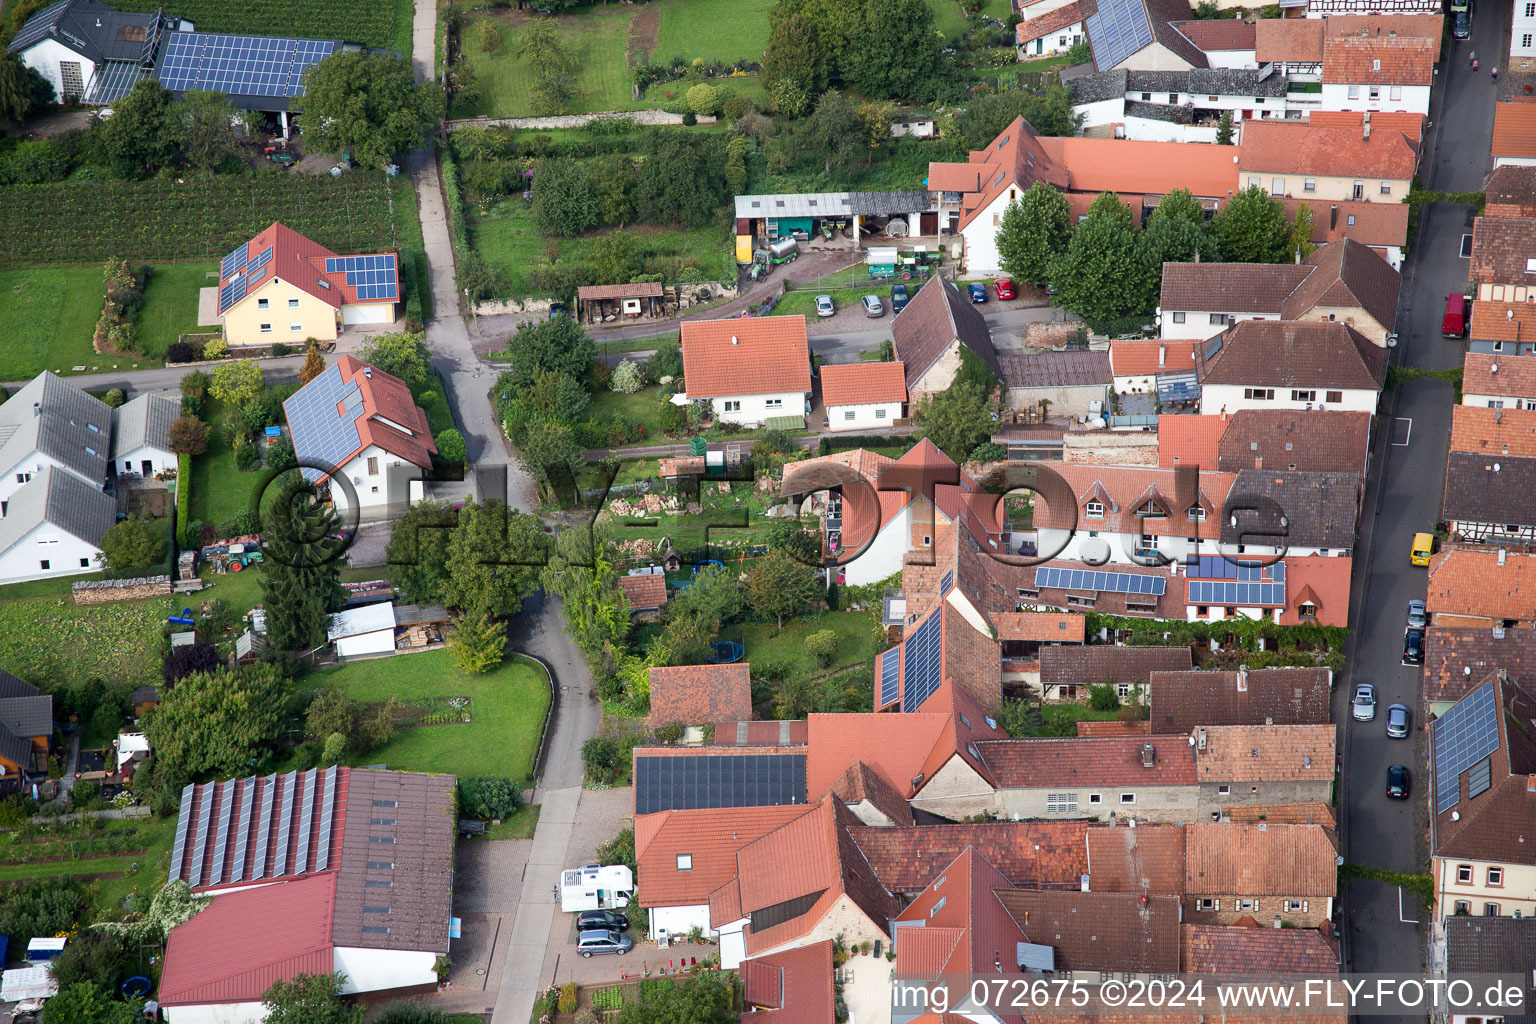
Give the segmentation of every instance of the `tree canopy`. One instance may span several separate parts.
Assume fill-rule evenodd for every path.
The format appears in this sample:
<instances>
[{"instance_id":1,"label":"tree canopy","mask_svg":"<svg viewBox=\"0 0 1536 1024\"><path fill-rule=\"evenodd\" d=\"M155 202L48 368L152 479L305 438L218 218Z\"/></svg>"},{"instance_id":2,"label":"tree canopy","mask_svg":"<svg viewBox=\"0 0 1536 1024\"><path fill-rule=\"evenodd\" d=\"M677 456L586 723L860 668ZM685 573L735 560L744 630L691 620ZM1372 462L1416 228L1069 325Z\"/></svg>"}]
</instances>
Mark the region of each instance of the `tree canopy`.
<instances>
[{"instance_id":1,"label":"tree canopy","mask_svg":"<svg viewBox=\"0 0 1536 1024\"><path fill-rule=\"evenodd\" d=\"M962 462L975 447L990 438L994 424L987 396L977 384L968 381L955 383L946 390L931 395L918 406L916 417L926 437L957 463Z\"/></svg>"},{"instance_id":2,"label":"tree canopy","mask_svg":"<svg viewBox=\"0 0 1536 1024\"><path fill-rule=\"evenodd\" d=\"M786 117L794 119L803 116L814 106L816 98L826 90L833 55L816 22L804 13L797 11L778 21L772 29L764 56L761 76L763 84L778 111Z\"/></svg>"},{"instance_id":3,"label":"tree canopy","mask_svg":"<svg viewBox=\"0 0 1536 1024\"><path fill-rule=\"evenodd\" d=\"M798 614L820 594L820 586L816 581L813 569L797 559L786 550L771 550L768 554L756 560L748 571L745 583L746 596L751 607L758 613L775 617L781 629L785 615Z\"/></svg>"},{"instance_id":4,"label":"tree canopy","mask_svg":"<svg viewBox=\"0 0 1536 1024\"><path fill-rule=\"evenodd\" d=\"M962 151L986 149L1016 118L1023 117L1038 134L1048 136L1071 136L1081 124L1082 116L1074 113L1072 93L1068 86L1048 86L1038 93L1016 88L972 97L955 117L954 128Z\"/></svg>"},{"instance_id":5,"label":"tree canopy","mask_svg":"<svg viewBox=\"0 0 1536 1024\"><path fill-rule=\"evenodd\" d=\"M267 1011L263 1024L362 1024L365 1013L364 1008L343 1002L339 993L346 977L340 974L299 974L289 980L274 982L262 996Z\"/></svg>"},{"instance_id":6,"label":"tree canopy","mask_svg":"<svg viewBox=\"0 0 1536 1024\"><path fill-rule=\"evenodd\" d=\"M1065 252L1052 263L1051 278L1062 306L1092 322L1117 318L1149 310L1147 276L1136 250L1137 238L1130 211L1115 193L1105 192L1094 200L1085 219L1077 225Z\"/></svg>"},{"instance_id":7,"label":"tree canopy","mask_svg":"<svg viewBox=\"0 0 1536 1024\"><path fill-rule=\"evenodd\" d=\"M424 331L375 335L359 349L358 356L363 362L400 379L414 392L435 384L435 376L430 363L430 353L424 342Z\"/></svg>"},{"instance_id":8,"label":"tree canopy","mask_svg":"<svg viewBox=\"0 0 1536 1024\"><path fill-rule=\"evenodd\" d=\"M581 385L589 379L596 356L596 347L581 325L574 317L560 316L521 323L507 342L511 365L498 379L496 389L499 400L516 400L518 391L533 386L538 372L543 371L565 374Z\"/></svg>"},{"instance_id":9,"label":"tree canopy","mask_svg":"<svg viewBox=\"0 0 1536 1024\"><path fill-rule=\"evenodd\" d=\"M175 109L172 94L152 77L140 80L127 95L114 103L112 117L100 123L99 131L104 150L119 170L133 176L165 166L174 159L181 147L183 128L180 112Z\"/></svg>"},{"instance_id":10,"label":"tree canopy","mask_svg":"<svg viewBox=\"0 0 1536 1024\"><path fill-rule=\"evenodd\" d=\"M509 510L504 503L492 500L481 503L471 501L460 509L457 528L453 530L446 546L446 579L442 590L444 604L467 613L483 612L488 615L513 615L520 609L524 596L539 585L540 569L546 558L546 542L538 518L532 514Z\"/></svg>"},{"instance_id":11,"label":"tree canopy","mask_svg":"<svg viewBox=\"0 0 1536 1024\"><path fill-rule=\"evenodd\" d=\"M997 232L996 241L1002 268L1020 280L1039 287L1049 285L1052 262L1066 249L1070 236L1070 207L1064 195L1048 183L1037 180L1017 201L1007 205Z\"/></svg>"},{"instance_id":12,"label":"tree canopy","mask_svg":"<svg viewBox=\"0 0 1536 1024\"><path fill-rule=\"evenodd\" d=\"M1223 259L1233 262L1256 263L1276 263L1288 260L1291 226L1286 217L1283 204L1256 186L1250 186L1233 197L1215 219L1214 229Z\"/></svg>"},{"instance_id":13,"label":"tree canopy","mask_svg":"<svg viewBox=\"0 0 1536 1024\"><path fill-rule=\"evenodd\" d=\"M843 79L852 90L873 98L926 100L936 96L939 87L953 77L953 67L943 59L944 39L935 27L932 10L924 0L864 0L846 43L841 68Z\"/></svg>"},{"instance_id":14,"label":"tree canopy","mask_svg":"<svg viewBox=\"0 0 1536 1024\"><path fill-rule=\"evenodd\" d=\"M183 154L191 165L206 172L215 170L229 157L237 154L242 140L247 136L246 114L234 106L223 92L205 90L187 90L176 107L181 123Z\"/></svg>"},{"instance_id":15,"label":"tree canopy","mask_svg":"<svg viewBox=\"0 0 1536 1024\"><path fill-rule=\"evenodd\" d=\"M157 759L193 775L212 774L227 777L249 774L255 760L265 747L276 740L283 724L286 683L271 664L259 664L227 672L194 672L164 692L162 701L145 716L145 729Z\"/></svg>"},{"instance_id":16,"label":"tree canopy","mask_svg":"<svg viewBox=\"0 0 1536 1024\"><path fill-rule=\"evenodd\" d=\"M573 159L539 159L534 170L532 215L540 233L552 237L570 237L589 230L598 224L601 211L599 199L591 176L582 164Z\"/></svg>"},{"instance_id":17,"label":"tree canopy","mask_svg":"<svg viewBox=\"0 0 1536 1024\"><path fill-rule=\"evenodd\" d=\"M330 613L341 609L346 594L339 581L343 544L334 538L341 526L333 510L315 500L314 488L296 475L261 509L262 531L266 551L262 568L262 593L267 616L267 642L277 650L313 649L326 643Z\"/></svg>"},{"instance_id":18,"label":"tree canopy","mask_svg":"<svg viewBox=\"0 0 1536 1024\"><path fill-rule=\"evenodd\" d=\"M516 55L534 71L534 80L528 93L534 112L543 115L559 114L567 110L579 95L575 77L577 59L562 37L553 20L535 18L528 23L519 36L516 47Z\"/></svg>"},{"instance_id":19,"label":"tree canopy","mask_svg":"<svg viewBox=\"0 0 1536 1024\"><path fill-rule=\"evenodd\" d=\"M300 129L311 148L336 153L349 148L361 165L378 168L389 164L426 140L442 120L444 102L441 87L430 80L417 85L409 59L387 54L371 54L339 50L305 71Z\"/></svg>"},{"instance_id":20,"label":"tree canopy","mask_svg":"<svg viewBox=\"0 0 1536 1024\"><path fill-rule=\"evenodd\" d=\"M149 568L157 565L164 557L167 544L167 532L164 522L158 519L129 516L108 528L101 541L102 559L109 570L119 573L129 569Z\"/></svg>"},{"instance_id":21,"label":"tree canopy","mask_svg":"<svg viewBox=\"0 0 1536 1024\"><path fill-rule=\"evenodd\" d=\"M650 131L642 137L641 152L645 171L636 182L634 201L637 220L658 224L677 223L693 227L711 222L724 199L725 145L719 137L693 134L680 127Z\"/></svg>"},{"instance_id":22,"label":"tree canopy","mask_svg":"<svg viewBox=\"0 0 1536 1024\"><path fill-rule=\"evenodd\" d=\"M11 121L21 121L33 111L52 102L54 98L54 91L50 83L36 70L22 63L18 55L0 53L0 120Z\"/></svg>"}]
</instances>

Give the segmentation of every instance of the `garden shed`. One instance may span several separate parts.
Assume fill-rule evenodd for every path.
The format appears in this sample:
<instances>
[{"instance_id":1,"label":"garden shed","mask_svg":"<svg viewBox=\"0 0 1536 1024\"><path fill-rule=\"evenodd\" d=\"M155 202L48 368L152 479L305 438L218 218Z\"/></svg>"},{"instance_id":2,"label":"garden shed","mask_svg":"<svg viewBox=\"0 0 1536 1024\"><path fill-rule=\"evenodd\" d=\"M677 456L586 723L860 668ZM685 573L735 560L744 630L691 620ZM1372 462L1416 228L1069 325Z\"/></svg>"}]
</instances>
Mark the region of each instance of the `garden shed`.
<instances>
[{"instance_id":1,"label":"garden shed","mask_svg":"<svg viewBox=\"0 0 1536 1024\"><path fill-rule=\"evenodd\" d=\"M659 317L666 314L666 290L661 282L643 282L639 283L592 286L582 286L577 289L577 318L584 322L598 322L627 319Z\"/></svg>"},{"instance_id":2,"label":"garden shed","mask_svg":"<svg viewBox=\"0 0 1536 1024\"><path fill-rule=\"evenodd\" d=\"M332 614L328 637L340 658L391 652L395 651L395 636L396 620L393 602L348 609Z\"/></svg>"}]
</instances>

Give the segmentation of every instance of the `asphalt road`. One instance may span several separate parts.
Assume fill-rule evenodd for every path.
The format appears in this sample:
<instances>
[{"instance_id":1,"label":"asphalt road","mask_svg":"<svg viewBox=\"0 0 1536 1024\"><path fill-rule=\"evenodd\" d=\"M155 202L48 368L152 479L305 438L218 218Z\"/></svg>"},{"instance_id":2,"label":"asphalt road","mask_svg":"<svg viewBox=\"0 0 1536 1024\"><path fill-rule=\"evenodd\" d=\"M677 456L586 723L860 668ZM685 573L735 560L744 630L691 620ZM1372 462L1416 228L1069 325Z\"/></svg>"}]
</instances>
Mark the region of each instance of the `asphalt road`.
<instances>
[{"instance_id":1,"label":"asphalt road","mask_svg":"<svg viewBox=\"0 0 1536 1024\"><path fill-rule=\"evenodd\" d=\"M1429 778L1420 668L1401 665L1406 603L1426 594L1426 569L1409 565L1408 554L1413 533L1431 530L1439 519L1453 397L1448 382L1413 380L1384 398L1356 563L1355 611L1348 669L1334 698L1343 758L1342 823L1346 861L1413 873L1427 872L1427 808ZM1428 140L1433 150L1421 176L1427 189L1456 192L1479 190L1487 171L1495 87L1487 72L1508 46L1508 9L1496 14L1491 6L1475 22L1473 40L1448 43ZM1467 290L1468 261L1459 257L1461 235L1471 231L1472 207L1438 204L1425 209L1405 267L1398 316L1399 342L1393 361L1430 370L1460 367L1466 344L1441 338L1439 330L1446 294ZM1343 892L1347 969L1357 972L1415 972L1423 966L1432 913L1384 883L1355 881ZM1355 723L1349 713L1350 691L1356 682L1372 682L1377 688L1378 714L1374 722ZM1409 740L1390 740L1385 735L1385 707L1398 702L1412 708L1414 729ZM1390 802L1385 796L1385 772L1392 763L1406 765L1412 773L1413 799ZM1467 54L1477 49L1482 71L1472 73Z\"/></svg>"}]
</instances>

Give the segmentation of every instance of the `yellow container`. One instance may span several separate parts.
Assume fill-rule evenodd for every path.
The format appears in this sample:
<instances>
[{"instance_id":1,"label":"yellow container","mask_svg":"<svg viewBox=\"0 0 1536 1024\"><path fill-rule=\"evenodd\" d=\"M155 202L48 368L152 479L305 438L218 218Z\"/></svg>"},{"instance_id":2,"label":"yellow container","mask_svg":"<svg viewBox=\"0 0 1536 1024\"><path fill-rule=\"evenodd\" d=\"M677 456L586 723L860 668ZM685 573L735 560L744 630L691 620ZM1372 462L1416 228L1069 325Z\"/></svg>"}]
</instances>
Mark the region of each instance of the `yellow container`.
<instances>
[{"instance_id":1,"label":"yellow container","mask_svg":"<svg viewBox=\"0 0 1536 1024\"><path fill-rule=\"evenodd\" d=\"M753 261L753 239L751 235L737 235L736 240L736 262L740 265L750 265Z\"/></svg>"}]
</instances>

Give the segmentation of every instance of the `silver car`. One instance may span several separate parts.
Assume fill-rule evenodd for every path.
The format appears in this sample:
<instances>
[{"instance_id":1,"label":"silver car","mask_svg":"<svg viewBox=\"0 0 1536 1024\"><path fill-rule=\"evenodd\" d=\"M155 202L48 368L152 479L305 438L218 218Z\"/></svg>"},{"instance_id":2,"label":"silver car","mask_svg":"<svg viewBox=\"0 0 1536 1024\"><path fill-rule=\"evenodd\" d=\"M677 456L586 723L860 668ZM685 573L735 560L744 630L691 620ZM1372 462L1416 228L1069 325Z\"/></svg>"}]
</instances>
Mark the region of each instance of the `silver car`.
<instances>
[{"instance_id":1,"label":"silver car","mask_svg":"<svg viewBox=\"0 0 1536 1024\"><path fill-rule=\"evenodd\" d=\"M1356 685L1352 702L1352 718L1357 721L1374 721L1376 710L1376 698L1373 685L1363 683Z\"/></svg>"},{"instance_id":2,"label":"silver car","mask_svg":"<svg viewBox=\"0 0 1536 1024\"><path fill-rule=\"evenodd\" d=\"M836 312L832 297L827 294L822 294L815 297L815 302L816 312L818 317L828 317L833 316Z\"/></svg>"},{"instance_id":3,"label":"silver car","mask_svg":"<svg viewBox=\"0 0 1536 1024\"><path fill-rule=\"evenodd\" d=\"M880 317L884 315L884 306L880 299L877 295L867 294L861 297L861 302L864 312L867 317L874 318Z\"/></svg>"},{"instance_id":4,"label":"silver car","mask_svg":"<svg viewBox=\"0 0 1536 1024\"><path fill-rule=\"evenodd\" d=\"M1410 730L1411 714L1408 708L1401 704L1394 704L1388 707L1387 720L1387 735L1391 738L1407 738Z\"/></svg>"},{"instance_id":5,"label":"silver car","mask_svg":"<svg viewBox=\"0 0 1536 1024\"><path fill-rule=\"evenodd\" d=\"M1410 600L1407 607L1407 621L1405 632L1415 630L1423 630L1427 623L1427 617L1426 602L1422 600Z\"/></svg>"},{"instance_id":6,"label":"silver car","mask_svg":"<svg viewBox=\"0 0 1536 1024\"><path fill-rule=\"evenodd\" d=\"M583 958L589 958L595 954L611 954L624 955L633 948L633 941L628 935L604 929L580 931L578 939L578 950Z\"/></svg>"}]
</instances>

